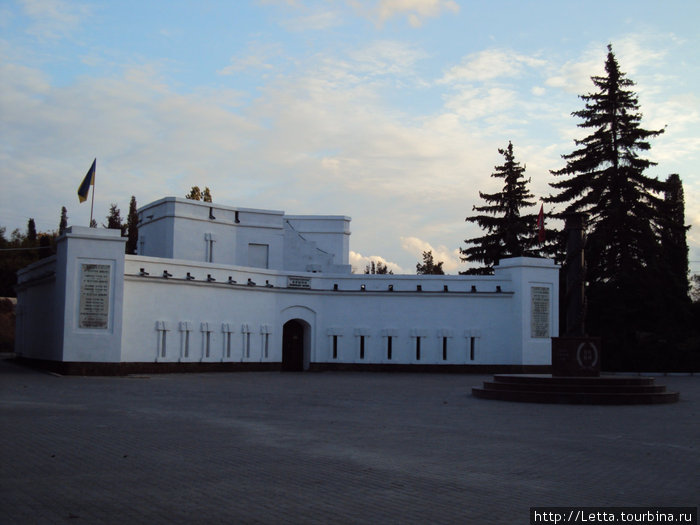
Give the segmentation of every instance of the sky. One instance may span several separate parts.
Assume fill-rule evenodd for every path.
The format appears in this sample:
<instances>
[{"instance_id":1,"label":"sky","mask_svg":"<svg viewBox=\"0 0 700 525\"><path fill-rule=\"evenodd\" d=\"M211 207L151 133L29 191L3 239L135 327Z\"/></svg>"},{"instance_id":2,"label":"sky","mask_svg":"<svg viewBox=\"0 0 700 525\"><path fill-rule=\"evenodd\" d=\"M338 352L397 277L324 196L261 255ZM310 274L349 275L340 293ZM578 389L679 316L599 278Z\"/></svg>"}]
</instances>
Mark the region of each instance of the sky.
<instances>
[{"instance_id":1,"label":"sky","mask_svg":"<svg viewBox=\"0 0 700 525\"><path fill-rule=\"evenodd\" d=\"M665 129L645 156L658 164L646 173L663 179L678 172L684 184L691 271L700 273L700 31L700 2L684 0L548 1L368 0L144 1L3 0L0 4L0 202L0 227L25 230L30 216L40 231L57 230L62 206L66 206L70 224L87 226L91 200L79 205L77 190L94 157L97 161L94 213L99 224L105 223L110 203L117 203L125 218L132 194L141 206L165 196L185 196L193 185L210 187L214 203L230 206L282 210L288 213L351 216L351 264L360 273L370 259L384 262L396 273L412 273L428 249L451 275L468 268L458 257L465 239L482 234L477 226L464 221L482 203L478 193L500 191L503 181L489 176L504 159L497 151L512 142L516 160L525 166L531 190L538 199L552 193L550 171L565 166L561 156L574 150L574 139L586 135L571 113L584 107L579 96L594 91L590 76L601 74L609 43L622 69L635 84L645 129Z\"/></svg>"}]
</instances>

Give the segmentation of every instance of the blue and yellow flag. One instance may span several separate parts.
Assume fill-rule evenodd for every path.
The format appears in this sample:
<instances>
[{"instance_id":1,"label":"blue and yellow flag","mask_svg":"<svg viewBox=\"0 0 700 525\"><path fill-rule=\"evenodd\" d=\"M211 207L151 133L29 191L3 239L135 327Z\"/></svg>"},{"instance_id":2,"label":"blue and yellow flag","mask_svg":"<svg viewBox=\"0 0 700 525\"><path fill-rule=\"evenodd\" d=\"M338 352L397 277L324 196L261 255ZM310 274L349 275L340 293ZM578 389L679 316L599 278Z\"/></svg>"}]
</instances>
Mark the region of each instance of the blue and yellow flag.
<instances>
[{"instance_id":1,"label":"blue and yellow flag","mask_svg":"<svg viewBox=\"0 0 700 525\"><path fill-rule=\"evenodd\" d=\"M88 197L90 186L94 184L95 173L96 167L96 158L92 164L91 168L90 168L78 189L78 195L80 203L84 202Z\"/></svg>"}]
</instances>

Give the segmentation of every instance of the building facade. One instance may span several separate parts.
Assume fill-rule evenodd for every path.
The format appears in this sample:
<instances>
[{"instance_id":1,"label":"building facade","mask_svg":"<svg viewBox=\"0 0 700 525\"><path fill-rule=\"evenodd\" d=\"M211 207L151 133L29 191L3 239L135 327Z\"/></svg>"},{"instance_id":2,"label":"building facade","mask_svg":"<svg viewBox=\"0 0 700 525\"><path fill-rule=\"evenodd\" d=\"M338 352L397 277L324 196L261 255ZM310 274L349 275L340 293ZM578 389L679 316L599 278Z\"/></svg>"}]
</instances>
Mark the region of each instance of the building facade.
<instances>
[{"instance_id":1,"label":"building facade","mask_svg":"<svg viewBox=\"0 0 700 525\"><path fill-rule=\"evenodd\" d=\"M349 262L350 218L343 216L290 216L278 211L237 208L168 197L139 209L139 255L124 255L124 240L117 230L70 227L57 243L57 254L23 269L18 273L16 351L19 358L69 373L115 373L202 370L277 369L408 369L465 371L546 371L551 363L551 337L558 335L558 268L550 259L518 258L503 260L492 276L353 275Z\"/></svg>"}]
</instances>

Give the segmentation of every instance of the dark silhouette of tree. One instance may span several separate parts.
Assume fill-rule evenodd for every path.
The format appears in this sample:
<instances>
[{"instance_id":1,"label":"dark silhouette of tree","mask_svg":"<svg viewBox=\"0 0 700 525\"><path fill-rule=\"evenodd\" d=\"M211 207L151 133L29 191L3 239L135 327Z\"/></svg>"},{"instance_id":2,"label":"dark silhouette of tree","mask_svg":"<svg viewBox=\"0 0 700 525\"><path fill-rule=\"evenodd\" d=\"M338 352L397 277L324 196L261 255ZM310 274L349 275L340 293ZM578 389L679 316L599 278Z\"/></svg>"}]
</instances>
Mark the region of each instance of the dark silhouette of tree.
<instances>
[{"instance_id":1,"label":"dark silhouette of tree","mask_svg":"<svg viewBox=\"0 0 700 525\"><path fill-rule=\"evenodd\" d=\"M577 147L573 152L562 156L567 166L550 172L563 179L550 185L560 192L545 198L545 202L566 204L561 216L573 212L587 213L586 261L588 288L588 327L590 332L605 337L604 347L609 353L621 349L617 356L607 353L608 365L618 366L631 357L620 358L633 344L639 330L650 331L657 317L658 307L653 298L658 290L659 233L662 227L663 200L659 195L667 186L657 179L644 175L644 171L655 163L639 156L650 149L649 139L661 134L665 130L647 130L641 127L641 115L636 95L630 88L635 85L621 70L609 45L604 75L590 77L597 91L580 97L585 103L584 109L571 113L583 121L577 126L591 131L584 139L574 141Z\"/></svg>"},{"instance_id":2,"label":"dark silhouette of tree","mask_svg":"<svg viewBox=\"0 0 700 525\"><path fill-rule=\"evenodd\" d=\"M59 236L64 234L67 227L67 210L65 206L64 205L61 209L61 213L58 232Z\"/></svg>"},{"instance_id":3,"label":"dark silhouette of tree","mask_svg":"<svg viewBox=\"0 0 700 525\"><path fill-rule=\"evenodd\" d=\"M125 252L128 254L136 254L138 243L138 222L137 205L135 196L132 196L130 201L129 210L127 218L127 235L128 239L126 243Z\"/></svg>"},{"instance_id":4,"label":"dark silhouette of tree","mask_svg":"<svg viewBox=\"0 0 700 525\"><path fill-rule=\"evenodd\" d=\"M659 253L660 259L658 263L658 300L665 303L661 311L665 317L663 323L667 331L678 332L683 324L689 322L690 309L689 284L689 271L688 248L686 234L690 227L685 225L685 209L683 185L680 177L676 174L672 174L666 180L666 187L664 191L663 214L661 218L661 249Z\"/></svg>"},{"instance_id":5,"label":"dark silhouette of tree","mask_svg":"<svg viewBox=\"0 0 700 525\"><path fill-rule=\"evenodd\" d=\"M488 274L493 272L493 267L502 258L536 254L533 250L536 240L536 217L532 215L522 215L521 210L534 205L533 196L526 187L531 180L524 178L525 167L515 160L512 143L510 141L506 149L498 149L499 154L504 155L504 164L495 167L491 177L504 179L504 186L500 192L492 194L478 193L488 204L483 206L473 206L473 211L481 212L478 216L467 217L465 221L477 223L486 233L484 236L464 240L472 247L460 248L462 262L483 262L482 268L473 269L470 273Z\"/></svg>"},{"instance_id":6,"label":"dark silhouette of tree","mask_svg":"<svg viewBox=\"0 0 700 525\"><path fill-rule=\"evenodd\" d=\"M116 229L120 230L122 236L125 236L126 230L127 225L122 223L121 214L120 210L116 203L111 203L109 213L106 218L107 218L107 224L104 228L112 229Z\"/></svg>"},{"instance_id":7,"label":"dark silhouette of tree","mask_svg":"<svg viewBox=\"0 0 700 525\"><path fill-rule=\"evenodd\" d=\"M423 260L423 264L419 263L416 264L416 273L423 275L445 275L442 267L444 263L443 261L436 263L434 262L434 258L431 250L429 251L424 251L422 254Z\"/></svg>"},{"instance_id":8,"label":"dark silhouette of tree","mask_svg":"<svg viewBox=\"0 0 700 525\"><path fill-rule=\"evenodd\" d=\"M37 245L37 232L34 219L30 218L27 225L27 231L26 235L25 240L27 246L32 247Z\"/></svg>"},{"instance_id":9,"label":"dark silhouette of tree","mask_svg":"<svg viewBox=\"0 0 700 525\"><path fill-rule=\"evenodd\" d=\"M667 275L673 278L673 282L669 284L674 288L674 295L680 300L688 297L689 286L688 277L689 271L688 248L686 234L690 227L685 225L685 208L683 184L678 174L671 174L667 179L664 194L664 210L662 221L661 241L665 264L668 268Z\"/></svg>"},{"instance_id":10,"label":"dark silhouette of tree","mask_svg":"<svg viewBox=\"0 0 700 525\"><path fill-rule=\"evenodd\" d=\"M392 274L393 276L393 271L389 270L386 264L384 264L380 261L375 262L371 261L365 268L364 274Z\"/></svg>"},{"instance_id":11,"label":"dark silhouette of tree","mask_svg":"<svg viewBox=\"0 0 700 525\"><path fill-rule=\"evenodd\" d=\"M23 234L18 228L11 233L10 240L5 237L6 227L0 227L0 297L15 297L16 293L14 288L17 282L16 277L17 271L42 258L50 256L54 253L54 249L57 232L37 232L33 218L28 221L27 233ZM29 241L31 235L34 241Z\"/></svg>"}]
</instances>

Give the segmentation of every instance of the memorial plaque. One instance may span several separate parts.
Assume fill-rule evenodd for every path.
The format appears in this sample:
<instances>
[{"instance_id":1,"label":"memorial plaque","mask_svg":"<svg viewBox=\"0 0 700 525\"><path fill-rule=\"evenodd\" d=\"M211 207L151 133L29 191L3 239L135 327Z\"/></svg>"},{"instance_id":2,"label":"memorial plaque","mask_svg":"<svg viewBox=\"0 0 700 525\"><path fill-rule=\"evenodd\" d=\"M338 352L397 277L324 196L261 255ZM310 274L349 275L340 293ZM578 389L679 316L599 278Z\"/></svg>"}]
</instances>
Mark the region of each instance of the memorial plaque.
<instances>
[{"instance_id":1,"label":"memorial plaque","mask_svg":"<svg viewBox=\"0 0 700 525\"><path fill-rule=\"evenodd\" d=\"M304 277L294 277L290 276L288 279L288 288L311 289L311 279Z\"/></svg>"},{"instance_id":2,"label":"memorial plaque","mask_svg":"<svg viewBox=\"0 0 700 525\"><path fill-rule=\"evenodd\" d=\"M548 338L550 335L550 296L548 287L541 287L533 286L531 289L531 338Z\"/></svg>"},{"instance_id":3,"label":"memorial plaque","mask_svg":"<svg viewBox=\"0 0 700 525\"><path fill-rule=\"evenodd\" d=\"M110 297L110 265L104 264L81 264L81 271L79 314L79 328L100 329L108 329Z\"/></svg>"},{"instance_id":4,"label":"memorial plaque","mask_svg":"<svg viewBox=\"0 0 700 525\"><path fill-rule=\"evenodd\" d=\"M597 376L600 374L601 362L601 344L599 338L583 337L552 337L552 374L555 376Z\"/></svg>"}]
</instances>

